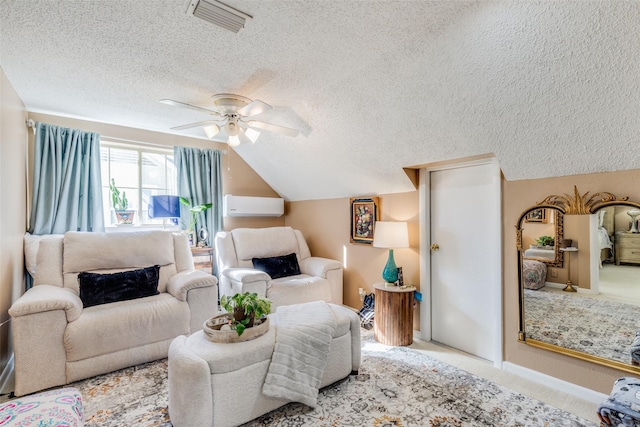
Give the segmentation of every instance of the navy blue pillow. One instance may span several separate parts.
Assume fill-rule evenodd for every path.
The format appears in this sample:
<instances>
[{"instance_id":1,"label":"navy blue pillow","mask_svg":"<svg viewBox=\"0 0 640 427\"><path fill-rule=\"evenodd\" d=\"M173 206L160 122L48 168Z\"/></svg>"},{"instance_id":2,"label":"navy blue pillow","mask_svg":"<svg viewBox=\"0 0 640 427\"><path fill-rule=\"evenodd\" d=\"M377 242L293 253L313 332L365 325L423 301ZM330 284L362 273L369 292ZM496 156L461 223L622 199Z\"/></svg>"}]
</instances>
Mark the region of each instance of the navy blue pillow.
<instances>
[{"instance_id":1,"label":"navy blue pillow","mask_svg":"<svg viewBox=\"0 0 640 427\"><path fill-rule=\"evenodd\" d=\"M265 272L273 279L301 274L296 254L292 253L287 255L274 257L262 258L253 258L252 260L254 268Z\"/></svg>"},{"instance_id":2,"label":"navy blue pillow","mask_svg":"<svg viewBox=\"0 0 640 427\"><path fill-rule=\"evenodd\" d=\"M80 297L85 308L97 305L145 297L159 294L157 289L159 277L159 265L142 269L108 274L102 274L82 272L78 275L79 281Z\"/></svg>"}]
</instances>

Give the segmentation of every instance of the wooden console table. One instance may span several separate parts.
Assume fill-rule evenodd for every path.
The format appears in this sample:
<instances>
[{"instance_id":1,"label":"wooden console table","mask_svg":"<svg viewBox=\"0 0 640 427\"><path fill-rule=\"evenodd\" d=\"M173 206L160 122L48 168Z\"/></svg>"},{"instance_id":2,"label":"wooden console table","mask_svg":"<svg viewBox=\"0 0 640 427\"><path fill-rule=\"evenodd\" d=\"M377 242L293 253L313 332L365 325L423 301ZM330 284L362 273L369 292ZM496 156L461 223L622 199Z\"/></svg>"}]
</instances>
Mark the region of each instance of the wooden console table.
<instances>
[{"instance_id":1,"label":"wooden console table","mask_svg":"<svg viewBox=\"0 0 640 427\"><path fill-rule=\"evenodd\" d=\"M403 346L410 345L413 341L413 308L415 287L407 288L403 289L396 286L387 286L386 288L384 283L378 283L374 285L375 296L374 317L374 338L379 342L386 345L399 346Z\"/></svg>"}]
</instances>

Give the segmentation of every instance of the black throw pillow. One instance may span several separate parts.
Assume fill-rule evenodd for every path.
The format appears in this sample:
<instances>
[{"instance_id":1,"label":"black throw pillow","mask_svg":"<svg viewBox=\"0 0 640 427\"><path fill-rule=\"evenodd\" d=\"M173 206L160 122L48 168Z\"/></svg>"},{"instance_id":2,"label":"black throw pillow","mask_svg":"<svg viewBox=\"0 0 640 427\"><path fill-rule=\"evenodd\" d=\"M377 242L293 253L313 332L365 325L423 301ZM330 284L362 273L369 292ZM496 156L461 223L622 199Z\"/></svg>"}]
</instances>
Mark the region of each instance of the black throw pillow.
<instances>
[{"instance_id":1,"label":"black throw pillow","mask_svg":"<svg viewBox=\"0 0 640 427\"><path fill-rule=\"evenodd\" d=\"M296 254L292 253L287 255L274 257L260 258L253 258L252 260L254 268L265 272L273 279L301 274Z\"/></svg>"},{"instance_id":2,"label":"black throw pillow","mask_svg":"<svg viewBox=\"0 0 640 427\"><path fill-rule=\"evenodd\" d=\"M79 281L80 297L83 303L83 308L120 301L135 299L158 294L159 264L148 268L109 274L101 274L85 272L81 272L78 276Z\"/></svg>"}]
</instances>

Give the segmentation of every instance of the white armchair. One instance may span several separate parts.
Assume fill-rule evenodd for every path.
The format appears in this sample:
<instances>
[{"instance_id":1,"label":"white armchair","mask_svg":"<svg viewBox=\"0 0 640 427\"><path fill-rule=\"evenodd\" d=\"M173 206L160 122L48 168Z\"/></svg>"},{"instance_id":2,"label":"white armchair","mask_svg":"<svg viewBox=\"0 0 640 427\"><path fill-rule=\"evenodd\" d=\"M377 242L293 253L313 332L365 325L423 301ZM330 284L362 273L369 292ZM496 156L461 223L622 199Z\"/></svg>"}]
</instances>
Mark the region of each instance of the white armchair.
<instances>
[{"instance_id":1,"label":"white armchair","mask_svg":"<svg viewBox=\"0 0 640 427\"><path fill-rule=\"evenodd\" d=\"M226 232L218 232L215 239L217 269L218 269L220 295L231 295L244 292L255 292L270 299L273 310L280 305L288 305L320 300L341 305L343 301L343 265L337 261L319 257L312 257L307 244L301 232L290 227L272 227L255 229L241 228ZM264 259L276 264L284 260L282 265L286 275L282 277L274 277L254 267L254 263L265 265ZM290 268L291 254L295 254L299 271Z\"/></svg>"}]
</instances>

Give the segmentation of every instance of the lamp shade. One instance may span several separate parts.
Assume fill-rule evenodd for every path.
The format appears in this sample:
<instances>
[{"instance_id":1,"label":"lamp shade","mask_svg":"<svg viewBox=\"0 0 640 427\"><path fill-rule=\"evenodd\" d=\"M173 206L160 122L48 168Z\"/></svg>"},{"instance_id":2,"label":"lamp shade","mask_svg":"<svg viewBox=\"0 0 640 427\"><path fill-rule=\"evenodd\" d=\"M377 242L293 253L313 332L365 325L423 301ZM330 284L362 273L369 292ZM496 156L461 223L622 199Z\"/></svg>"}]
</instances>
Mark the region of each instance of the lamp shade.
<instances>
[{"instance_id":1,"label":"lamp shade","mask_svg":"<svg viewBox=\"0 0 640 427\"><path fill-rule=\"evenodd\" d=\"M408 230L408 226L406 222L377 221L375 224L373 246L381 248L405 248L409 247Z\"/></svg>"},{"instance_id":2,"label":"lamp shade","mask_svg":"<svg viewBox=\"0 0 640 427\"><path fill-rule=\"evenodd\" d=\"M166 195L157 195L155 196L151 196L151 200L149 206L149 218L176 218L180 217L180 204L178 196Z\"/></svg>"}]
</instances>

